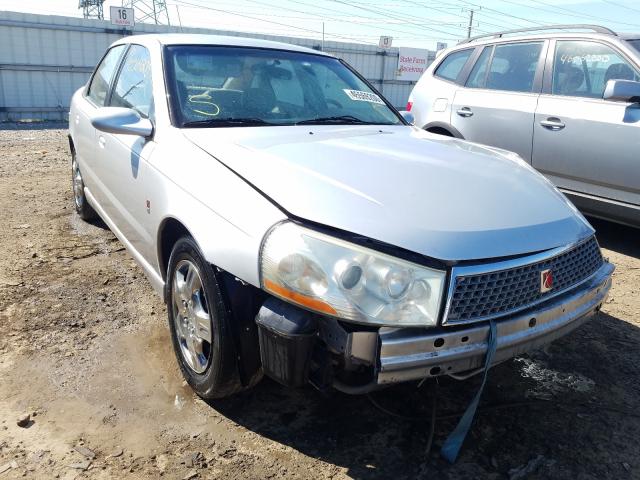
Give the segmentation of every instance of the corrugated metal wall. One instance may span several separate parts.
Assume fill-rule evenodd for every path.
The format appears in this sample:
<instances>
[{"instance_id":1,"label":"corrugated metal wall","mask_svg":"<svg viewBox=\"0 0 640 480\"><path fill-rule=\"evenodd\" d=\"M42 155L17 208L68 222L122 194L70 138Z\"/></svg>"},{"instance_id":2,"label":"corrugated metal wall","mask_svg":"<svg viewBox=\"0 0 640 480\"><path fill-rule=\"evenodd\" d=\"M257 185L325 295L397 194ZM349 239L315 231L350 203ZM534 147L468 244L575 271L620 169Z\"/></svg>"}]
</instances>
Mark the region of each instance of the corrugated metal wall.
<instances>
[{"instance_id":1,"label":"corrugated metal wall","mask_svg":"<svg viewBox=\"0 0 640 480\"><path fill-rule=\"evenodd\" d=\"M110 44L123 36L123 32L113 27L108 21L90 20L78 18L29 14L12 12L0 12L0 121L27 119L66 119L71 94L86 82L96 63ZM391 103L399 108L404 108L414 82L396 80L398 48L383 50L375 46L329 41L324 41L324 50L344 59L378 88ZM137 24L133 34L173 32L217 34L252 37L280 41L320 49L320 40L204 29L159 26L147 24Z\"/></svg>"}]
</instances>

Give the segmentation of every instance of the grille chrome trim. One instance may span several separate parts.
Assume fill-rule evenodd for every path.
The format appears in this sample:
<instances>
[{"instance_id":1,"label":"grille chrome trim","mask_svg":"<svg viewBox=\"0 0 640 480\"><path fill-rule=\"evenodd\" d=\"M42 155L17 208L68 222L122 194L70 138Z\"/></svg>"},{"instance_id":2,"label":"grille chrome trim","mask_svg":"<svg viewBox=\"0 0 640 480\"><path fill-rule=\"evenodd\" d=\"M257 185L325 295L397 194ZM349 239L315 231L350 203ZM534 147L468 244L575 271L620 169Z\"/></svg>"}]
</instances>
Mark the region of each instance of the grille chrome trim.
<instances>
[{"instance_id":1,"label":"grille chrome trim","mask_svg":"<svg viewBox=\"0 0 640 480\"><path fill-rule=\"evenodd\" d=\"M450 326L470 324L506 316L522 311L566 293L587 281L598 271L596 267L593 272L566 287L561 290L550 292L531 302L519 305L511 309L483 316L475 316L469 319L449 319L458 277L470 277L506 271L524 267L524 268L552 261L561 256L592 242L597 247L600 260L598 267L604 262L597 239L592 235L570 245L560 247L536 254L509 260L477 265L459 266L452 268L447 294L445 309L442 322L442 326Z\"/></svg>"}]
</instances>

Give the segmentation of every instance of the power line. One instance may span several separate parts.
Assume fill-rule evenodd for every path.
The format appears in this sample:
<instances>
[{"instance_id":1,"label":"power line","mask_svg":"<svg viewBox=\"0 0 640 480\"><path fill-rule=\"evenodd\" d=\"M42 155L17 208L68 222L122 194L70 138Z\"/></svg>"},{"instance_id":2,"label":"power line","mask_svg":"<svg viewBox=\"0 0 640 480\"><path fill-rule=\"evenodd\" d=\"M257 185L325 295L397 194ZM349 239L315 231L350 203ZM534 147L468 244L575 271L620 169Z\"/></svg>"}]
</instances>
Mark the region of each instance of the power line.
<instances>
[{"instance_id":1,"label":"power line","mask_svg":"<svg viewBox=\"0 0 640 480\"><path fill-rule=\"evenodd\" d=\"M499 20L503 20L498 15L485 11L485 7L480 7L482 8L476 9L476 16L488 17L489 19L494 20L497 18ZM508 20L510 24L506 24L496 25L500 28L504 30L509 29L516 27L522 28L531 26L531 20L530 23L524 25L521 23L516 23L512 20ZM484 22L486 25L492 25L483 20L478 20Z\"/></svg>"},{"instance_id":2,"label":"power line","mask_svg":"<svg viewBox=\"0 0 640 480\"><path fill-rule=\"evenodd\" d=\"M429 30L436 30L422 24L411 23L406 26L406 19L402 17L390 16L385 12L386 17L379 19L383 21L387 18L392 18L404 22L404 26L408 28L418 28L422 30L426 29ZM390 28L385 24L385 31L403 33L414 35L417 33L413 31L401 30L395 28ZM433 37L423 36L424 39L447 40L458 40L460 37L454 34L446 33L448 35L453 35L455 36L446 38L438 37ZM310 8L320 8L297 0L286 0L292 3L298 4ZM359 17L374 20L378 20L378 18L359 15ZM255 3L259 0L246 0ZM322 18L332 18L323 15ZM291 11L297 11L295 10L289 9ZM354 8L360 8L359 6ZM317 14L311 14L317 16ZM431 21L426 19L424 20Z\"/></svg>"},{"instance_id":3,"label":"power line","mask_svg":"<svg viewBox=\"0 0 640 480\"><path fill-rule=\"evenodd\" d=\"M538 11L546 11L557 15L559 11L563 13L568 13L575 18L586 18L598 20L600 22L605 21L617 24L638 27L638 23L634 24L623 22L589 14L577 12L563 7L559 7L539 0L528 0L538 5L543 5L549 7L545 9L545 8L537 6L533 6L519 3L512 0L499 0L505 3L516 5L520 7L524 7ZM558 11L549 10L550 7Z\"/></svg>"},{"instance_id":4,"label":"power line","mask_svg":"<svg viewBox=\"0 0 640 480\"><path fill-rule=\"evenodd\" d=\"M330 0L336 3L342 4L353 8L360 9L364 10L381 15L402 20L404 20L409 24L411 24L439 33L460 38L458 34L431 27L423 27L421 24L409 21L404 17L400 17L392 15L385 11L381 11L377 9L368 8L361 6L355 5L349 2L342 0ZM419 18L418 16L413 18Z\"/></svg>"},{"instance_id":5,"label":"power line","mask_svg":"<svg viewBox=\"0 0 640 480\"><path fill-rule=\"evenodd\" d=\"M525 18L510 14L497 10L477 4L471 2L466 0L458 0L464 3L475 7L481 9L492 11L497 13L506 17L513 18L519 20L528 22L536 25L541 26L545 25L545 24Z\"/></svg>"},{"instance_id":6,"label":"power line","mask_svg":"<svg viewBox=\"0 0 640 480\"><path fill-rule=\"evenodd\" d=\"M601 0L605 3L611 4L611 5L630 10L630 11L639 12L640 12L640 9L633 8L626 5L621 4L610 0Z\"/></svg>"},{"instance_id":7,"label":"power line","mask_svg":"<svg viewBox=\"0 0 640 480\"><path fill-rule=\"evenodd\" d=\"M191 3L184 0L173 0L180 5L185 5L194 7L218 12L263 22L295 29L297 30L309 32L318 35L323 35L322 31L315 30L311 29L283 23L251 16L207 6ZM374 43L366 42L351 37L334 34L327 34L325 35L352 41L360 41L358 42L372 45Z\"/></svg>"},{"instance_id":8,"label":"power line","mask_svg":"<svg viewBox=\"0 0 640 480\"><path fill-rule=\"evenodd\" d=\"M406 4L414 5L425 9L434 10L442 13L442 9L440 8L429 5L419 2L408 0L403 0ZM456 14L447 12L443 12L450 15L454 15L463 19L466 25L468 17L465 15ZM502 25L499 25L484 21L484 24L502 29L506 28ZM467 7L458 6L451 6L457 9L470 11ZM491 33L480 29L477 28L480 33ZM478 13L478 10L475 11Z\"/></svg>"}]
</instances>

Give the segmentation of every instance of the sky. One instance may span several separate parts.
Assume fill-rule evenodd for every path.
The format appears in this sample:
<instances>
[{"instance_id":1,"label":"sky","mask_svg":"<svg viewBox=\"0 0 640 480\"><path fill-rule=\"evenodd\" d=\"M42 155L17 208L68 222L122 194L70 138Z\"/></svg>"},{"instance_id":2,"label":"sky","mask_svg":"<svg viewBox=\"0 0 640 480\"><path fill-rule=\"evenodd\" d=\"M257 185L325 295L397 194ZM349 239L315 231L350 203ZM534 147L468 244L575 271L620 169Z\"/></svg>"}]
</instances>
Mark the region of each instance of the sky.
<instances>
[{"instance_id":1,"label":"sky","mask_svg":"<svg viewBox=\"0 0 640 480\"><path fill-rule=\"evenodd\" d=\"M321 39L323 28L325 40L344 41L377 44L381 35L393 37L393 46L435 49L437 41L451 45L467 35L470 14L473 9L472 35L481 34L515 28L532 27L548 24L590 23L602 25L620 32L640 32L640 0L382 0L166 0L171 24L186 26ZM0 10L82 17L82 12L77 8L79 0L0 0ZM122 0L105 0L105 19L109 20L109 6L122 6Z\"/></svg>"}]
</instances>

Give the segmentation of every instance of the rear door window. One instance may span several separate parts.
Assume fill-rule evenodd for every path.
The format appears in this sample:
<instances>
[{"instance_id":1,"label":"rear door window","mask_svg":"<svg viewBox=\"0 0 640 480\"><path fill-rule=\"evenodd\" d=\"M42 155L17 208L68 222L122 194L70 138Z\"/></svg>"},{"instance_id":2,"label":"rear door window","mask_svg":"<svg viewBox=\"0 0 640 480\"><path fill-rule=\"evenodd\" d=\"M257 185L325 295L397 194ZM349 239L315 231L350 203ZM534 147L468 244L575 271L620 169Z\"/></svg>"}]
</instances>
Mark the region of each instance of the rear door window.
<instances>
[{"instance_id":1,"label":"rear door window","mask_svg":"<svg viewBox=\"0 0 640 480\"><path fill-rule=\"evenodd\" d=\"M485 47L482 52L482 53L476 62L467 81L466 86L473 88L480 88L484 87L487 70L493 49L493 47Z\"/></svg>"},{"instance_id":2,"label":"rear door window","mask_svg":"<svg viewBox=\"0 0 640 480\"><path fill-rule=\"evenodd\" d=\"M589 41L557 41L554 59L554 67L552 85L552 93L555 95L585 97L590 98L602 98L607 82L615 79L640 81L640 76L637 70L612 48L600 43Z\"/></svg>"},{"instance_id":3,"label":"rear door window","mask_svg":"<svg viewBox=\"0 0 640 480\"><path fill-rule=\"evenodd\" d=\"M520 43L496 45L492 58L489 59L490 48L486 48L472 71L467 86L486 89L529 93L533 91L534 81L542 49L543 42L532 42L530 43Z\"/></svg>"},{"instance_id":4,"label":"rear door window","mask_svg":"<svg viewBox=\"0 0 640 480\"><path fill-rule=\"evenodd\" d=\"M454 52L448 55L436 69L435 74L437 76L448 80L455 81L474 49L463 50Z\"/></svg>"},{"instance_id":5,"label":"rear door window","mask_svg":"<svg viewBox=\"0 0 640 480\"><path fill-rule=\"evenodd\" d=\"M126 45L119 45L110 49L99 65L92 79L87 92L87 97L98 106L104 106L113 76L121 56L125 49Z\"/></svg>"}]
</instances>

